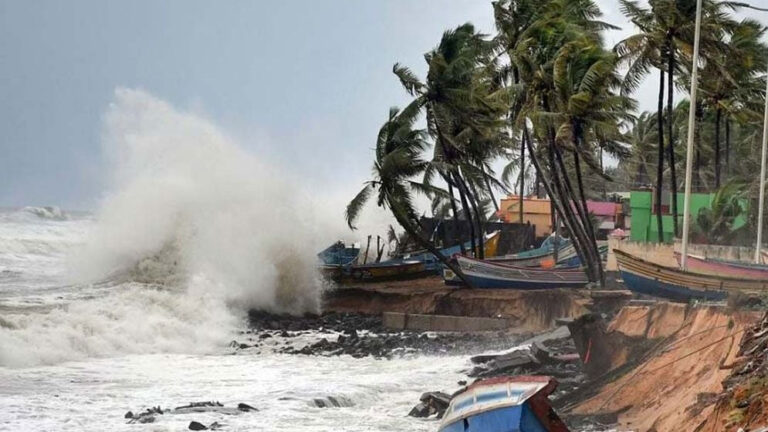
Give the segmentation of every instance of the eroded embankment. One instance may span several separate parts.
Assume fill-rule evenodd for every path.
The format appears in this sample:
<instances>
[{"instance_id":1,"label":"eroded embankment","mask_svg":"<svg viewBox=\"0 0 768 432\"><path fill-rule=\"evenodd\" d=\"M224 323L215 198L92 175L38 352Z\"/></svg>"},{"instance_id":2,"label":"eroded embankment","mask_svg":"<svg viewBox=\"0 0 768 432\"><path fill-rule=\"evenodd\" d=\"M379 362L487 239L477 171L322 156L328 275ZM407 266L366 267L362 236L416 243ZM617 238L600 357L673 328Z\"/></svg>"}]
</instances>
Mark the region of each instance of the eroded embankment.
<instances>
[{"instance_id":1,"label":"eroded embankment","mask_svg":"<svg viewBox=\"0 0 768 432\"><path fill-rule=\"evenodd\" d=\"M507 318L510 322L513 330L521 332L538 332L547 330L553 327L557 318L576 317L588 312L596 307L602 307L607 303L624 303L628 298L617 291L616 295L596 298L592 292L584 290L558 290L530 291L525 290L457 289L446 287L440 278L426 278L421 280L364 285L356 287L341 287L328 292L325 297L324 310L331 312L351 312L367 314L380 314L384 312L394 312L479 317Z\"/></svg>"},{"instance_id":2,"label":"eroded embankment","mask_svg":"<svg viewBox=\"0 0 768 432\"><path fill-rule=\"evenodd\" d=\"M617 412L620 429L651 431L693 430L709 417L714 407L714 396L723 391L722 381L730 374L728 367L736 358L742 335L758 318L754 312L730 312L723 307L713 306L692 307L678 304L659 303L651 305L625 306L607 327L606 337L634 346L613 349L607 362L613 370L596 379L592 394L569 410L571 414L591 415ZM639 344L646 344L642 351L632 350Z\"/></svg>"},{"instance_id":3,"label":"eroded embankment","mask_svg":"<svg viewBox=\"0 0 768 432\"><path fill-rule=\"evenodd\" d=\"M729 377L724 381L725 391L716 398L712 398L714 406L706 420L700 424L696 431L701 432L718 431L735 432L739 430L751 431L764 430L768 425L768 314L764 314L762 319L751 328L744 332L737 359L732 363Z\"/></svg>"}]
</instances>

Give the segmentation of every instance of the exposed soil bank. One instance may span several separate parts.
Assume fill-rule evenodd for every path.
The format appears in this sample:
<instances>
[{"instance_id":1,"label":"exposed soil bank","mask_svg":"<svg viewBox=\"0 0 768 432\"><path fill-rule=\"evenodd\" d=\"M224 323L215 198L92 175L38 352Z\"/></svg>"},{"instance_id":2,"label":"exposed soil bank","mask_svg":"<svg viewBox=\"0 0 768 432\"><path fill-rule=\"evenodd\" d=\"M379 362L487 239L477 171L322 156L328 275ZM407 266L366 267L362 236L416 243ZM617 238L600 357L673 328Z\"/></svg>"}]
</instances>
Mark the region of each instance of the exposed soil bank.
<instances>
[{"instance_id":1,"label":"exposed soil bank","mask_svg":"<svg viewBox=\"0 0 768 432\"><path fill-rule=\"evenodd\" d=\"M735 432L739 430L750 431L764 430L768 425L768 314L765 314L759 322L745 332L739 351L737 360L731 365L731 375L723 382L727 390L720 395L709 398L714 407L706 420L699 425L696 432L720 431Z\"/></svg>"},{"instance_id":2,"label":"exposed soil bank","mask_svg":"<svg viewBox=\"0 0 768 432\"><path fill-rule=\"evenodd\" d=\"M571 406L569 412L576 415L617 414L620 429L650 431L694 430L711 415L716 400L713 396L723 391L722 381L731 373L726 367L734 361L744 331L758 320L757 314L748 312L730 312L723 307L715 306L692 307L680 304L659 303L652 305L624 307L608 326L606 336L625 340L629 346L644 340L649 342L645 354L633 352L630 346L611 350L609 362L611 371L593 381L592 394L582 394L584 400Z\"/></svg>"},{"instance_id":3,"label":"exposed soil bank","mask_svg":"<svg viewBox=\"0 0 768 432\"><path fill-rule=\"evenodd\" d=\"M378 315L384 312L394 312L479 317L505 318L509 320L511 330L522 333L546 331L554 327L557 318L576 317L591 311L617 309L631 297L624 291L555 290L528 290L458 289L446 287L441 278L433 277L418 280L364 285L353 287L338 287L326 293L323 309L330 312L348 312Z\"/></svg>"}]
</instances>

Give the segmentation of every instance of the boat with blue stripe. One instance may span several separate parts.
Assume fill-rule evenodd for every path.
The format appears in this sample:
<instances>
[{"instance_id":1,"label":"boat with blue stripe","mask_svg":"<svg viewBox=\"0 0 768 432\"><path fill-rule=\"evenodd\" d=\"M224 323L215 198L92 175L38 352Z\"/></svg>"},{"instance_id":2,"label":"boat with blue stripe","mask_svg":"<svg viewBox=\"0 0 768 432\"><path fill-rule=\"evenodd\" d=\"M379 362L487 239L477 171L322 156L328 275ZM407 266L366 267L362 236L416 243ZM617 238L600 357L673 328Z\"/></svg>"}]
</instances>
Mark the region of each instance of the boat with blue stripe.
<instances>
[{"instance_id":1,"label":"boat with blue stripe","mask_svg":"<svg viewBox=\"0 0 768 432\"><path fill-rule=\"evenodd\" d=\"M514 377L505 376L475 382L453 398L443 418L439 432L568 432L568 429L551 407L548 397L557 387L556 380L547 376L518 376Z\"/></svg>"},{"instance_id":2,"label":"boat with blue stripe","mask_svg":"<svg viewBox=\"0 0 768 432\"><path fill-rule=\"evenodd\" d=\"M458 255L453 256L472 288L526 289L581 288L589 282L585 273L579 268L562 268L548 269L519 267L483 260L478 260ZM445 268L443 275L447 285L460 285L464 283L451 269Z\"/></svg>"},{"instance_id":3,"label":"boat with blue stripe","mask_svg":"<svg viewBox=\"0 0 768 432\"><path fill-rule=\"evenodd\" d=\"M668 267L644 260L621 250L615 249L615 253L620 273L625 285L633 292L684 302L694 299L711 300L722 300L726 298L729 292L738 292L760 294L768 293L768 280L760 280L745 278L729 277L725 275L711 275L681 270L676 267Z\"/></svg>"}]
</instances>

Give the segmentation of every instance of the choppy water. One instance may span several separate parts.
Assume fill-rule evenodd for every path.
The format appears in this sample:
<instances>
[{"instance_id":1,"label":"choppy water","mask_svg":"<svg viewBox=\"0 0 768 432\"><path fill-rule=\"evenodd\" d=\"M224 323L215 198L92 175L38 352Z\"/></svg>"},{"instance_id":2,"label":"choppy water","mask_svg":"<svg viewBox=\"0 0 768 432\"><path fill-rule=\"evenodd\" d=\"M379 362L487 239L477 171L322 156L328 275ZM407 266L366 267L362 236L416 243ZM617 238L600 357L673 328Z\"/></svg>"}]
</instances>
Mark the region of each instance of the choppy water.
<instances>
[{"instance_id":1,"label":"choppy water","mask_svg":"<svg viewBox=\"0 0 768 432\"><path fill-rule=\"evenodd\" d=\"M350 357L318 357L249 353L249 349L234 354L228 344L243 326L240 316L230 306L228 319L219 317L222 311L206 312L196 308L219 308L215 302L188 290L167 290L133 281L92 284L74 284L68 270L70 252L80 247L95 223L89 215L71 215L65 220L43 218L27 210L0 211L0 424L0 430L28 431L185 430L191 419L206 424L215 421L227 425L227 430L311 431L344 430L429 431L438 429L435 421L410 418L406 415L424 390L454 390L466 357L422 357L396 360L354 359ZM258 408L260 412L229 415L214 413L157 416L155 424L130 426L122 416L129 410L136 412L151 406L170 408L191 402L217 400L229 407L243 401ZM355 406L344 408L316 408L311 399L330 395L350 398Z\"/></svg>"}]
</instances>

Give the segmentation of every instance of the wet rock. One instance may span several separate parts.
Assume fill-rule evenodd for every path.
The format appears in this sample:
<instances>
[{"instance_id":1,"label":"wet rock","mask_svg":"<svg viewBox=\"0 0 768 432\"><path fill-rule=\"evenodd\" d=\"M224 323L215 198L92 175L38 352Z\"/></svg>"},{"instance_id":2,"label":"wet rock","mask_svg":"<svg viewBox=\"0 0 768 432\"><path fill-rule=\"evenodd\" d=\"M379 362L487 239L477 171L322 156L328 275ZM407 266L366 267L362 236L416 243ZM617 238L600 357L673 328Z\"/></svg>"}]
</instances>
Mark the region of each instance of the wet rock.
<instances>
[{"instance_id":1,"label":"wet rock","mask_svg":"<svg viewBox=\"0 0 768 432\"><path fill-rule=\"evenodd\" d=\"M237 407L239 411L248 412L253 411L257 411L259 410L247 404L243 403L239 403Z\"/></svg>"},{"instance_id":2,"label":"wet rock","mask_svg":"<svg viewBox=\"0 0 768 432\"><path fill-rule=\"evenodd\" d=\"M425 418L429 417L430 413L430 407L426 404L421 402L415 406L411 410L408 415L412 417L421 418Z\"/></svg>"},{"instance_id":3,"label":"wet rock","mask_svg":"<svg viewBox=\"0 0 768 432\"><path fill-rule=\"evenodd\" d=\"M196 421L191 421L188 427L189 430L198 431L204 430L208 430L208 427Z\"/></svg>"},{"instance_id":4,"label":"wet rock","mask_svg":"<svg viewBox=\"0 0 768 432\"><path fill-rule=\"evenodd\" d=\"M412 408L408 415L413 417L424 418L436 415L437 418L442 418L451 400L451 396L442 392L427 392L421 395L419 404L418 404Z\"/></svg>"},{"instance_id":5,"label":"wet rock","mask_svg":"<svg viewBox=\"0 0 768 432\"><path fill-rule=\"evenodd\" d=\"M154 423L156 419L154 415L145 415L147 416L142 416L137 419L137 422L140 424Z\"/></svg>"},{"instance_id":6,"label":"wet rock","mask_svg":"<svg viewBox=\"0 0 768 432\"><path fill-rule=\"evenodd\" d=\"M269 333L263 333L259 335L259 339L265 339L270 338L273 336Z\"/></svg>"},{"instance_id":7,"label":"wet rock","mask_svg":"<svg viewBox=\"0 0 768 432\"><path fill-rule=\"evenodd\" d=\"M130 419L128 423L131 424L139 423L140 424L153 423L155 420L155 415L161 415L165 413L159 406L146 409L145 411L138 414L135 414L130 411L126 413L124 417Z\"/></svg>"},{"instance_id":8,"label":"wet rock","mask_svg":"<svg viewBox=\"0 0 768 432\"><path fill-rule=\"evenodd\" d=\"M355 404L349 399L345 397L341 396L327 396L323 398L317 398L313 399L312 403L317 407L322 408L334 408L351 407Z\"/></svg>"}]
</instances>

